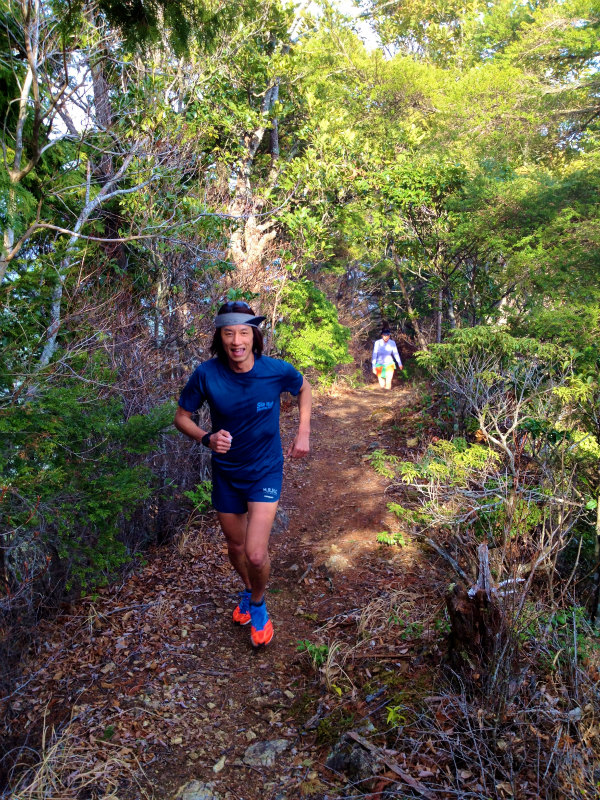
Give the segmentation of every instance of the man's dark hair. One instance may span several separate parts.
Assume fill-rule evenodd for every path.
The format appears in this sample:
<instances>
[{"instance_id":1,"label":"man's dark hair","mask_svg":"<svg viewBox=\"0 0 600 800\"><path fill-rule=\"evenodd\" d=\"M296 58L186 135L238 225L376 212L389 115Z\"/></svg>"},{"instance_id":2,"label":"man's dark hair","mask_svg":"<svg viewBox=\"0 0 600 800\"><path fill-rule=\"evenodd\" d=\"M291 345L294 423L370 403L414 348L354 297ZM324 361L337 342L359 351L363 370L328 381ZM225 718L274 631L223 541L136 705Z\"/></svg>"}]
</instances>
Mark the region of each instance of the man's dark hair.
<instances>
[{"instance_id":1,"label":"man's dark hair","mask_svg":"<svg viewBox=\"0 0 600 800\"><path fill-rule=\"evenodd\" d=\"M247 303L243 301L231 301L222 305L219 309L217 315L229 313L241 313L250 314L256 317L255 313ZM222 343L221 334L221 329L217 328L214 334L210 349L212 355L218 357L222 362L227 363L227 357ZM256 358L260 358L262 354L264 343L262 331L256 327L252 327L253 339L253 344L252 351Z\"/></svg>"},{"instance_id":2,"label":"man's dark hair","mask_svg":"<svg viewBox=\"0 0 600 800\"><path fill-rule=\"evenodd\" d=\"M391 337L391 332L389 328L383 328L381 332L381 335L390 335Z\"/></svg>"}]
</instances>

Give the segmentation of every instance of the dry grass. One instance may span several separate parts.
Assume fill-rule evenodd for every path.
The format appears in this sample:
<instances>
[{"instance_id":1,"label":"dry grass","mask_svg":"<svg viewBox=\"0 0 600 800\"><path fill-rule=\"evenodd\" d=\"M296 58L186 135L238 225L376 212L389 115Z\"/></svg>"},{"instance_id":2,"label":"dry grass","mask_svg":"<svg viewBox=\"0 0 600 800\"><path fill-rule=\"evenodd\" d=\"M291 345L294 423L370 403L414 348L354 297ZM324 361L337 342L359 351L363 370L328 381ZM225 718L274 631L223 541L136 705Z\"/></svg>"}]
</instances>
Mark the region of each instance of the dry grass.
<instances>
[{"instance_id":1,"label":"dry grass","mask_svg":"<svg viewBox=\"0 0 600 800\"><path fill-rule=\"evenodd\" d=\"M188 519L188 523L176 534L174 543L177 553L182 557L195 554L197 547L197 542L199 535L199 531L195 528L190 527L190 522Z\"/></svg>"},{"instance_id":2,"label":"dry grass","mask_svg":"<svg viewBox=\"0 0 600 800\"><path fill-rule=\"evenodd\" d=\"M394 748L404 752L418 752L426 758L432 781L442 797L454 795L482 800L516 797L526 800L597 800L598 760L600 737L597 689L589 679L585 670L579 670L581 706L571 701L572 687L566 685L558 674L552 682L540 683L532 673L499 714L496 698L462 683L458 675L443 683L433 697L427 698L427 707L419 709L412 724L388 732L388 739Z\"/></svg>"},{"instance_id":3,"label":"dry grass","mask_svg":"<svg viewBox=\"0 0 600 800\"><path fill-rule=\"evenodd\" d=\"M376 670L378 685L394 687L385 692L378 714L369 709L369 719L376 725L375 740L382 739L413 776L418 776L442 800L460 797L475 800L597 800L600 796L600 648L579 609L558 613L555 605L513 596L505 601L507 635L484 663L455 673L442 659L433 673L420 669L417 692L413 677L394 675L389 657L378 669L376 653L397 649L399 633L403 644L418 651L434 642L438 654L444 654L444 635L432 625L437 611L410 592L392 591L373 599L362 611L344 645L336 640L320 673L327 686L334 688L347 678L353 688L352 697L361 696L362 668L356 669L367 646L369 670ZM346 694L339 702L347 709L350 697ZM349 783L346 788L354 798L356 788ZM331 625L320 631L331 635Z\"/></svg>"},{"instance_id":4,"label":"dry grass","mask_svg":"<svg viewBox=\"0 0 600 800\"><path fill-rule=\"evenodd\" d=\"M398 590L388 592L372 600L361 612L358 622L358 637L365 639L384 635L391 627L404 624L414 631L421 631L432 628L435 614L435 610L420 597L418 597L412 592Z\"/></svg>"},{"instance_id":5,"label":"dry grass","mask_svg":"<svg viewBox=\"0 0 600 800\"><path fill-rule=\"evenodd\" d=\"M139 782L143 772L135 756L129 748L93 737L84 738L72 721L66 728L58 732L44 724L41 748L34 765L18 763L13 770L13 775L19 775L14 786L5 796L6 800L82 800L118 800L124 786L135 786L139 798L149 798Z\"/></svg>"},{"instance_id":6,"label":"dry grass","mask_svg":"<svg viewBox=\"0 0 600 800\"><path fill-rule=\"evenodd\" d=\"M344 667L352 656L354 648L346 643L337 640L329 643L327 656L325 662L320 670L324 682L327 689L330 690L342 682L347 685L353 686L352 681Z\"/></svg>"}]
</instances>

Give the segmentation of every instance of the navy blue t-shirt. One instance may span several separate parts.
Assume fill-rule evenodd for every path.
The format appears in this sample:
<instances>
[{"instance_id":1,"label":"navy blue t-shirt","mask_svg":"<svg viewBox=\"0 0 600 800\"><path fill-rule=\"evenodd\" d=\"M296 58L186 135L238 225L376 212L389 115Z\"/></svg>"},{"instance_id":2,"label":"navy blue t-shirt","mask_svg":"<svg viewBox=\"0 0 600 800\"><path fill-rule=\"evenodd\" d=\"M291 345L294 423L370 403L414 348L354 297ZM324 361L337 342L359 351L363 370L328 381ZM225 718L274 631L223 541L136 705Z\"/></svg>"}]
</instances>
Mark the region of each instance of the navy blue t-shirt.
<instances>
[{"instance_id":1,"label":"navy blue t-shirt","mask_svg":"<svg viewBox=\"0 0 600 800\"><path fill-rule=\"evenodd\" d=\"M304 378L289 362L262 356L256 359L253 368L248 372L236 373L217 358L202 363L194 371L180 396L179 405L188 412L195 412L206 400L209 405L213 431L226 430L232 435L232 448L225 454L212 453L213 462L223 472L235 473L238 478L248 479L258 477L281 468L283 457L279 428L280 394L287 391L294 395L299 394Z\"/></svg>"}]
</instances>

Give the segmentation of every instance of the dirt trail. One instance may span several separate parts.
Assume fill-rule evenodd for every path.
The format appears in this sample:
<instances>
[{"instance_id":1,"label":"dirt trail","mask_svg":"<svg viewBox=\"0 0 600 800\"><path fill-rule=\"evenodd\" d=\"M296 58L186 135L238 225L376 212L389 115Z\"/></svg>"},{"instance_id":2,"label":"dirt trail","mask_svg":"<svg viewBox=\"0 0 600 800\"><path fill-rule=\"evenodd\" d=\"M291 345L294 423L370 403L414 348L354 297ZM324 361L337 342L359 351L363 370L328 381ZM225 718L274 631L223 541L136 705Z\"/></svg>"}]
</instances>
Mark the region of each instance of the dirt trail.
<instances>
[{"instance_id":1,"label":"dirt trail","mask_svg":"<svg viewBox=\"0 0 600 800\"><path fill-rule=\"evenodd\" d=\"M312 733L301 726L300 717L314 711L316 682L297 646L299 640L311 640L324 621L363 606L382 589L412 585L421 578L431 584L431 569L418 549L380 547L375 536L391 525L384 495L387 482L373 471L365 457L392 436L396 450L406 445L406 434L396 426L400 409L415 405L411 389L396 387L391 393L371 387L317 397L313 420L313 452L306 461L286 461L280 523L272 538L273 574L267 598L275 629L275 639L266 650L252 651L248 629L231 625L230 617L238 587L214 518L191 524L176 548L157 549L143 568L122 585L84 603L42 633L48 644L30 665L34 673L28 690L12 709L12 733L38 729L42 708L50 709L49 720L63 721L67 707L74 711L69 733L76 742L93 742L101 759L116 758L124 774L140 762L148 779L118 797L170 800L183 785L195 780L205 790L196 796L224 800L291 800L302 797L301 784L323 778L322 753ZM249 746L279 739L281 750L271 767L244 763ZM292 437L297 413L293 407L282 414L283 441Z\"/></svg>"},{"instance_id":2,"label":"dirt trail","mask_svg":"<svg viewBox=\"0 0 600 800\"><path fill-rule=\"evenodd\" d=\"M376 542L377 533L389 528L395 521L386 509L385 491L389 482L375 473L368 463L368 456L375 449L389 444L398 411L411 403L411 390L396 389L391 392L370 388L361 390L345 390L337 395L329 396L316 403L313 424L313 452L308 463L288 463L286 493L283 499L284 508L289 505L292 512L289 532L286 538L296 557L301 556L324 576L335 589L335 603L346 608L352 590L362 599L361 585L371 581L372 557L380 550ZM281 545L275 536L275 548ZM407 437L400 435L400 441L405 441Z\"/></svg>"}]
</instances>

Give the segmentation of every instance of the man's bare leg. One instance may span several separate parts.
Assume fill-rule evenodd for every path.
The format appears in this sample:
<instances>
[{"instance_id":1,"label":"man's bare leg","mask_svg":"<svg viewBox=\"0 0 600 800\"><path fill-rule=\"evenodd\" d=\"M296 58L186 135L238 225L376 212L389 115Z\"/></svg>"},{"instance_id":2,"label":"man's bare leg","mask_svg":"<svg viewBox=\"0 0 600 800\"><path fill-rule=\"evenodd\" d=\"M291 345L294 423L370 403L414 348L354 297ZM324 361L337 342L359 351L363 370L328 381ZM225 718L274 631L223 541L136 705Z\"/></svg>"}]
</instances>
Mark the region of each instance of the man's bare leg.
<instances>
[{"instance_id":1,"label":"man's bare leg","mask_svg":"<svg viewBox=\"0 0 600 800\"><path fill-rule=\"evenodd\" d=\"M248 517L247 513L239 514L217 512L217 514L221 528L225 536L228 549L228 555L230 562L243 581L246 589L251 590L251 585L246 554L246 539L248 523Z\"/></svg>"},{"instance_id":2,"label":"man's bare leg","mask_svg":"<svg viewBox=\"0 0 600 800\"><path fill-rule=\"evenodd\" d=\"M252 602L260 602L264 594L270 573L270 561L268 553L268 546L270 534L277 510L278 503L249 502L248 507L248 514L235 514L218 512L218 518L227 542L229 560L242 579L246 588L252 591Z\"/></svg>"},{"instance_id":3,"label":"man's bare leg","mask_svg":"<svg viewBox=\"0 0 600 800\"><path fill-rule=\"evenodd\" d=\"M251 601L257 603L262 600L270 574L270 560L268 552L268 547L271 530L279 503L248 502L248 520L245 553L252 592Z\"/></svg>"},{"instance_id":4,"label":"man's bare leg","mask_svg":"<svg viewBox=\"0 0 600 800\"><path fill-rule=\"evenodd\" d=\"M391 390L392 379L394 374L394 370L390 370L386 373L385 382L385 387L387 390Z\"/></svg>"}]
</instances>

